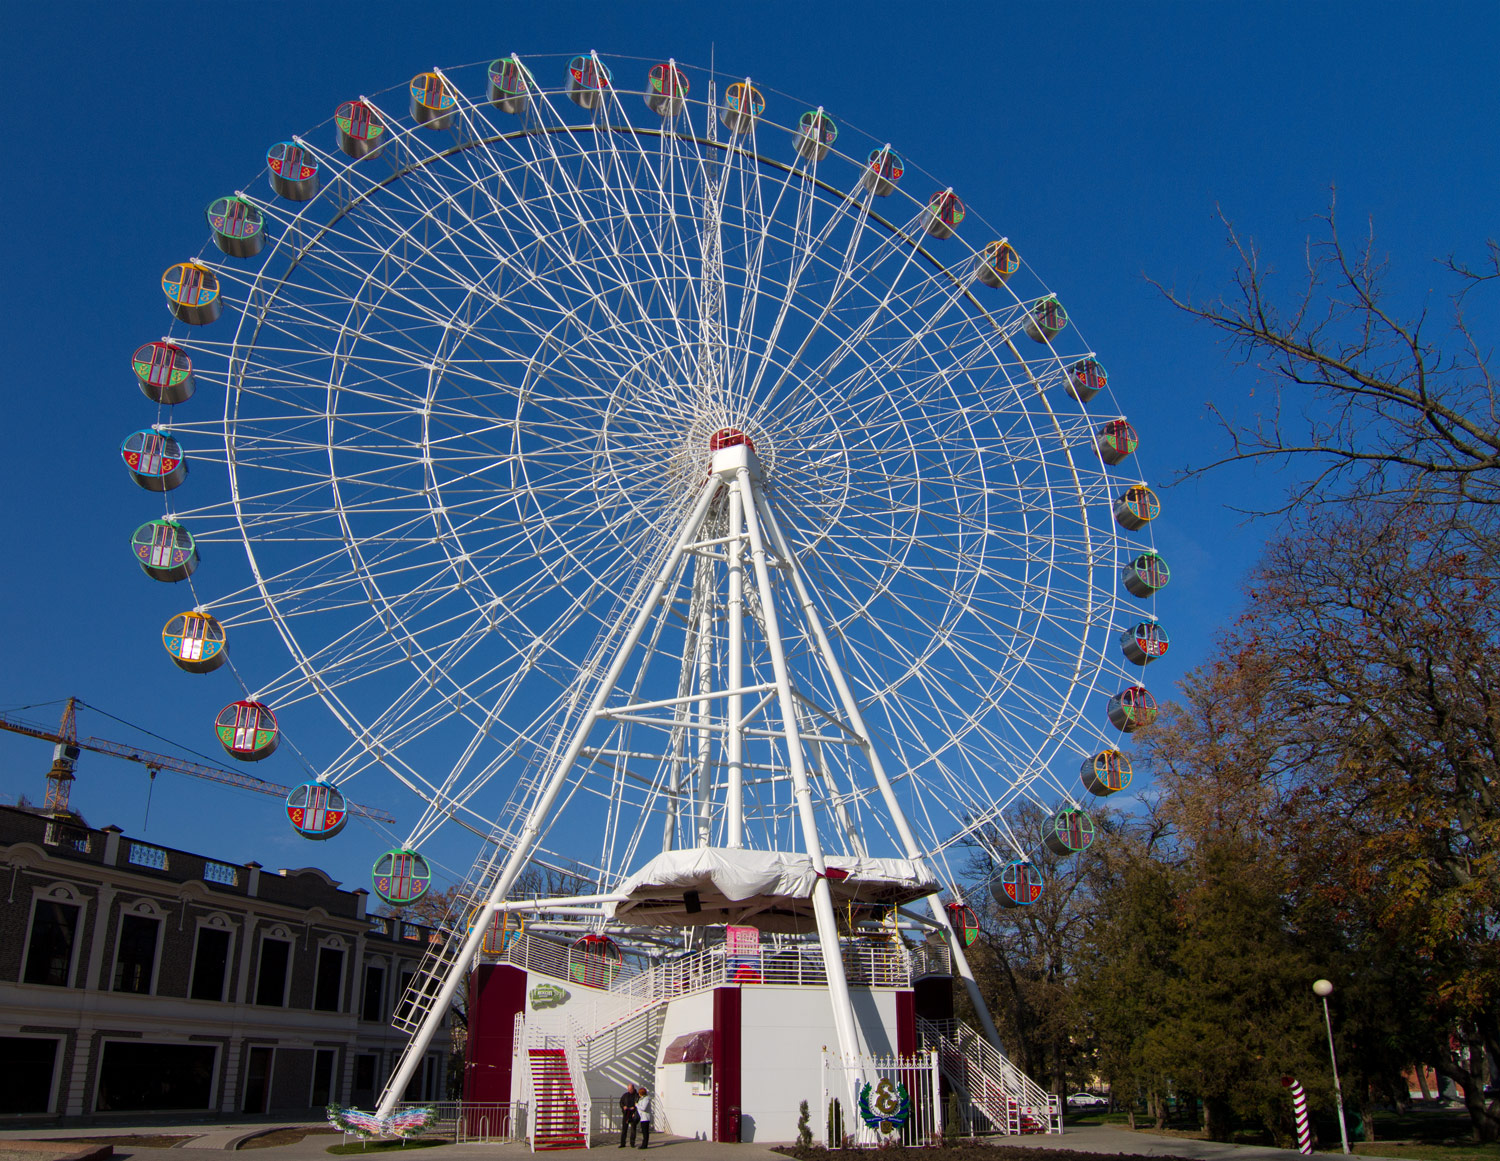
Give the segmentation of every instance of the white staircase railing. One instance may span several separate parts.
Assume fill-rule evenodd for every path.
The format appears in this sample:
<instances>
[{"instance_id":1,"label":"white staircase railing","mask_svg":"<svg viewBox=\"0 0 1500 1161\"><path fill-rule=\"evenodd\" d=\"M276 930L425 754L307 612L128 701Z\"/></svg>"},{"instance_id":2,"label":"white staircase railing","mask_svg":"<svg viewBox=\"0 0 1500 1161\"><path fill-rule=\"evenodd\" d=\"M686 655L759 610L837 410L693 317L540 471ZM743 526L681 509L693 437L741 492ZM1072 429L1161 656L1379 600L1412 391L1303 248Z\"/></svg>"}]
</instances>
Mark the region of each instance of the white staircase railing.
<instances>
[{"instance_id":1,"label":"white staircase railing","mask_svg":"<svg viewBox=\"0 0 1500 1161\"><path fill-rule=\"evenodd\" d=\"M958 1020L937 1022L918 1019L918 1030L924 1045L936 1049L942 1070L967 1100L971 1114L978 1113L994 1131L1016 1134L1028 1131L1062 1132L1060 1097L1046 1092L971 1026Z\"/></svg>"},{"instance_id":2,"label":"white staircase railing","mask_svg":"<svg viewBox=\"0 0 1500 1161\"><path fill-rule=\"evenodd\" d=\"M523 1061L522 1090L526 1095L531 1115L528 1122L528 1139L533 1152L536 1147L536 1129L542 1110L543 1098L536 1090L534 1073L531 1066L530 1052L534 1050L562 1051L568 1074L578 1118L578 1133L588 1148L592 1118L591 1099L582 1060L581 1048L586 1037L580 1025L570 1016L564 1016L560 1024L543 1026L525 1020L517 1013L514 1043L521 1046L516 1055Z\"/></svg>"}]
</instances>

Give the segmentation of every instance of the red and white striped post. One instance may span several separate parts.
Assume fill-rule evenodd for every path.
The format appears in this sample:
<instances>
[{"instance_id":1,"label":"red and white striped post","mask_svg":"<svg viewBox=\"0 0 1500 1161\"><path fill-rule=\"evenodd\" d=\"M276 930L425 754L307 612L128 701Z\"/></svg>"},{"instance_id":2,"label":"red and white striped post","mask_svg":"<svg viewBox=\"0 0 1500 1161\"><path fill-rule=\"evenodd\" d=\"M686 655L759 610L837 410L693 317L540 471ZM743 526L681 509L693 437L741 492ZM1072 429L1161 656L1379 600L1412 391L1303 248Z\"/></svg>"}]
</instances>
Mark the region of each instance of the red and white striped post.
<instances>
[{"instance_id":1,"label":"red and white striped post","mask_svg":"<svg viewBox=\"0 0 1500 1161\"><path fill-rule=\"evenodd\" d=\"M1306 1096L1303 1087L1293 1077L1282 1077L1282 1086L1290 1088L1293 1100L1295 1121L1300 1153L1310 1156L1313 1152L1311 1131Z\"/></svg>"}]
</instances>

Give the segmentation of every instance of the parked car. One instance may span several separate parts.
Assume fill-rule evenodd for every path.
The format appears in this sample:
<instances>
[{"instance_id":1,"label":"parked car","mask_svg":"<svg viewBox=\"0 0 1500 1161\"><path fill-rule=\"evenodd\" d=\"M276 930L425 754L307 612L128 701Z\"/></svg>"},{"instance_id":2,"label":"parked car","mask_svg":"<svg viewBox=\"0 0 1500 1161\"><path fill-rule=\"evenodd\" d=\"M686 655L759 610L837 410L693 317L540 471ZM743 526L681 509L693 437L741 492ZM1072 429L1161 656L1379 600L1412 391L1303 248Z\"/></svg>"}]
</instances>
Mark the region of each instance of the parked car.
<instances>
[{"instance_id":1,"label":"parked car","mask_svg":"<svg viewBox=\"0 0 1500 1161\"><path fill-rule=\"evenodd\" d=\"M1087 1092L1081 1092L1067 1097L1067 1105L1081 1107L1100 1107L1105 1106L1109 1103L1106 1098Z\"/></svg>"}]
</instances>

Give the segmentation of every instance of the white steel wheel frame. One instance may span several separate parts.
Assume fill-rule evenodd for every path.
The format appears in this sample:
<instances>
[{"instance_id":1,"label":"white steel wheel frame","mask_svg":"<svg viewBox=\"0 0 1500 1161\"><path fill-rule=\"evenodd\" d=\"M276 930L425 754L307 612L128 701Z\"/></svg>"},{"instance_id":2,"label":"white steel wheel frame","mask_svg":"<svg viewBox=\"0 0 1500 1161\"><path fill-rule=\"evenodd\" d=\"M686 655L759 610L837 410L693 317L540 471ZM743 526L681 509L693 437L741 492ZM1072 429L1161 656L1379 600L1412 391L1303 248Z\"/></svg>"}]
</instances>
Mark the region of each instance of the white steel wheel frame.
<instances>
[{"instance_id":1,"label":"white steel wheel frame","mask_svg":"<svg viewBox=\"0 0 1500 1161\"><path fill-rule=\"evenodd\" d=\"M531 60L527 111L514 117L485 104L483 67L442 73L457 101L453 128L438 133L410 122L403 87L371 100L389 131L382 155L354 161L337 151L328 126L299 139L322 168L321 192L304 203L275 198L262 182L243 195L265 214L271 242L258 260L202 253L224 288L226 319L167 336L192 355L200 384L224 389L223 417L206 419L201 398L160 415L197 469L165 502L203 544L243 543L250 582L235 590L216 565L190 578L195 601L237 635L269 622L294 658L285 673L241 681L297 734L301 703L320 698L352 736L343 753L308 756L309 767L336 784L379 767L413 790L422 809L405 841L416 845L452 819L510 852L708 472L712 433L733 428L754 440L783 541L817 591L823 629L797 618L795 657L816 656L821 632L889 770L895 811L868 765L823 745L818 835L829 851L921 854L950 887L958 877L948 853L968 840L997 845L1002 858L1027 853L1004 819L1016 800L1076 802L1078 758L1118 744L1099 698L1140 679L1121 659L1114 637L1144 607L1123 594L1118 569L1149 544L1113 524L1112 499L1139 476L1101 464L1093 435L1115 406L1088 408L1063 393L1067 366L1090 353L1072 328L1042 344L1021 333L1033 306L1051 294L1025 266L999 290L977 282L976 251L998 234L971 214L951 240L924 232L930 181L912 170L890 198L860 183L873 139L838 146L816 162L799 156L792 124L802 107L771 93L766 117L733 134L717 121L711 77L696 71L682 113L662 120L640 101L648 62L614 62L615 83L589 113L562 95L563 60ZM805 837L783 749L729 794L728 759L702 758L693 823L670 794L705 726L682 708L671 745L632 749L632 734L655 726L618 722L614 759L583 763L558 792L570 815L566 839L540 830L531 855L579 873L606 892L660 841L798 849ZM731 663L764 676L773 659L705 620L691 659L683 632L642 643L689 693ZM203 463L227 466L228 495L215 496ZM843 704L825 668L820 691L823 705Z\"/></svg>"}]
</instances>

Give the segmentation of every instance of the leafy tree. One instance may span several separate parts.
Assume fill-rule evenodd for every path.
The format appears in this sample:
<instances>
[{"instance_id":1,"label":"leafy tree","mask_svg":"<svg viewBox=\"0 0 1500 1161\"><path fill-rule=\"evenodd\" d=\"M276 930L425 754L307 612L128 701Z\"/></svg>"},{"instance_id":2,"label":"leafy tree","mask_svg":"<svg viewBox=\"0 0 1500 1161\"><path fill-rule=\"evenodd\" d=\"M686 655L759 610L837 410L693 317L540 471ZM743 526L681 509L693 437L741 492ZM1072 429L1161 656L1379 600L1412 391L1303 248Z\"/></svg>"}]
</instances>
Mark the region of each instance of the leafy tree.
<instances>
[{"instance_id":1,"label":"leafy tree","mask_svg":"<svg viewBox=\"0 0 1500 1161\"><path fill-rule=\"evenodd\" d=\"M1139 836L1120 833L1098 855L1103 873L1100 886L1101 906L1088 943L1080 957L1079 1005L1081 1021L1096 1049L1099 1072L1108 1082L1116 1104L1126 1104L1134 1128L1136 1100L1143 1098L1159 1129L1165 1125L1170 1068L1163 1070L1155 1058L1147 1060L1147 1037L1165 1017L1160 1001L1173 974L1173 963L1178 927L1174 920L1180 875L1166 860L1153 858L1150 843Z\"/></svg>"},{"instance_id":2,"label":"leafy tree","mask_svg":"<svg viewBox=\"0 0 1500 1161\"><path fill-rule=\"evenodd\" d=\"M1166 797L1179 803L1177 823L1190 827L1249 826L1290 871L1284 887L1295 925L1333 937L1320 950L1324 973L1338 984L1341 1025L1355 1040L1361 1093L1372 1083L1390 1090L1400 1065L1425 1058L1462 1087L1478 1139L1500 1140L1500 1103L1485 1104L1481 1072L1452 1048L1455 1033L1500 1059L1500 706L1500 615L1493 606L1500 564L1443 513L1407 508L1397 512L1314 518L1272 547L1252 585L1254 604L1209 664L1184 683L1185 700L1144 743ZM1233 805L1190 807L1196 788Z\"/></svg>"},{"instance_id":3,"label":"leafy tree","mask_svg":"<svg viewBox=\"0 0 1500 1161\"><path fill-rule=\"evenodd\" d=\"M1099 864L1087 856L1058 856L1041 845L1042 827L1048 816L1031 805L1019 811L1010 821L1025 847L1042 852L1035 856L1047 885L1040 899L1025 908L1003 908L995 902L988 886L1000 869L987 853L977 854L969 871L976 884L969 900L980 920L981 938L969 952L970 961L1007 1050L1022 1069L1056 1092L1070 1092L1094 1072L1089 1044L1078 1033L1078 1015L1074 990L1078 957L1090 939L1095 897L1091 881ZM1108 815L1095 820L1105 830L1113 825Z\"/></svg>"}]
</instances>

